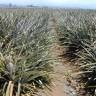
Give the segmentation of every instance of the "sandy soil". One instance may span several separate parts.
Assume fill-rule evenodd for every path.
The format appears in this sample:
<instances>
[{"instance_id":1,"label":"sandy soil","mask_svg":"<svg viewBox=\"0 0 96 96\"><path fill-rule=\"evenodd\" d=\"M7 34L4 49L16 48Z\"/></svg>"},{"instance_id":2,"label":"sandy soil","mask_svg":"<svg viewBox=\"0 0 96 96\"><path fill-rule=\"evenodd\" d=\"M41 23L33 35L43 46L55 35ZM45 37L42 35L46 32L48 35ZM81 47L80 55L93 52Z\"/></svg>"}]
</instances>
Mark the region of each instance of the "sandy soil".
<instances>
[{"instance_id":1,"label":"sandy soil","mask_svg":"<svg viewBox=\"0 0 96 96\"><path fill-rule=\"evenodd\" d=\"M52 59L53 57L53 64L52 64L54 72L53 73L52 75L51 73L52 81L52 88L51 88L52 90L50 94L50 96L77 96L77 94L74 88L70 86L72 85L68 84L71 83L71 80L68 81L68 77L70 80L73 71L73 67L71 66L70 66L69 62L67 62L65 58L61 58L60 55L62 55L62 54L64 50L64 49L63 47L58 44L60 44L58 39L58 35L55 29L56 27L56 22L54 18L50 18L49 22L49 26L51 29L51 36L53 36L52 41L55 43L52 43L52 46L50 50L51 56ZM76 86L76 85L74 82L75 86Z\"/></svg>"}]
</instances>

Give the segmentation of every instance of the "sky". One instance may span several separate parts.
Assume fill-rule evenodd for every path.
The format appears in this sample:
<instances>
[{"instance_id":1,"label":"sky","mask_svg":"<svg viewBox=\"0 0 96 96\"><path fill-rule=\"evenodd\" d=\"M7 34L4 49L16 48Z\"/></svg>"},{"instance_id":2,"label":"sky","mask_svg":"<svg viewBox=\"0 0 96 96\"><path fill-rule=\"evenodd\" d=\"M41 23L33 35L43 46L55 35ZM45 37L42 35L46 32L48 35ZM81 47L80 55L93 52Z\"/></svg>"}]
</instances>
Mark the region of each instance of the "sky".
<instances>
[{"instance_id":1,"label":"sky","mask_svg":"<svg viewBox=\"0 0 96 96\"><path fill-rule=\"evenodd\" d=\"M96 0L0 0L0 4L7 4L11 3L15 5L15 4L18 5L32 5L30 4L37 6L43 6L56 7L69 7L82 8L96 8Z\"/></svg>"}]
</instances>

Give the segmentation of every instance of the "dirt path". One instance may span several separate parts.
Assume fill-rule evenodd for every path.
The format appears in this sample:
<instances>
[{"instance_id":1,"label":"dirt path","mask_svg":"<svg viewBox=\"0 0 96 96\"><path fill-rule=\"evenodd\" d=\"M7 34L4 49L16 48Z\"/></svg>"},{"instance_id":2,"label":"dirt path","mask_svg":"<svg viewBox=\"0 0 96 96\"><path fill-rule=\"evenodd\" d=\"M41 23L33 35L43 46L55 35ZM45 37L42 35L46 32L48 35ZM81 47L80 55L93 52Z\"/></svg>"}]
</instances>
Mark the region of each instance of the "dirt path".
<instances>
[{"instance_id":1,"label":"dirt path","mask_svg":"<svg viewBox=\"0 0 96 96\"><path fill-rule=\"evenodd\" d=\"M77 96L75 89L70 86L68 82L68 78L70 78L72 74L71 74L73 71L71 66L70 68L70 64L63 59L65 58L60 58L60 54L61 56L64 50L63 47L59 45L58 35L55 29L56 27L56 22L54 18L50 18L49 22L49 26L51 29L51 36L53 36L52 38L53 44L52 42L52 46L50 50L51 52L50 51L51 55L51 58L54 58L52 59L56 61L53 61L53 64L52 64L54 72L51 76L52 78L52 93L51 91L50 96Z\"/></svg>"}]
</instances>

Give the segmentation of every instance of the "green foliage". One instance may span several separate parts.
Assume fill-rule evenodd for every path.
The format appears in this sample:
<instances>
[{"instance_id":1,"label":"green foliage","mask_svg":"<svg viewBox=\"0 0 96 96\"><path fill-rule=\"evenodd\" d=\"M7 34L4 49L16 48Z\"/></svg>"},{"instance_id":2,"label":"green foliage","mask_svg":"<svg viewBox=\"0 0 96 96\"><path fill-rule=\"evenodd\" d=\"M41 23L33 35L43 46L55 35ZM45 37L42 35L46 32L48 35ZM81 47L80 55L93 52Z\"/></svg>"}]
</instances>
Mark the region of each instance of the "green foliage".
<instances>
[{"instance_id":1,"label":"green foliage","mask_svg":"<svg viewBox=\"0 0 96 96\"><path fill-rule=\"evenodd\" d=\"M50 83L50 82L48 74L49 71L45 69L50 69L49 60L50 60L49 55L49 45L50 43L48 39L48 30L47 25L49 16L48 12L46 15L42 10L42 12L38 10L34 11L35 10L30 10L30 12L26 11L13 10L12 12L8 11L5 13L1 12L0 15L1 15L0 20L0 54L1 52L0 59L0 88L2 92L3 95L9 96L9 92L12 91L10 94L14 94L14 95L18 96L21 94L19 93L34 92L32 91L36 88L35 87L43 88L46 85ZM28 83L31 86L27 87Z\"/></svg>"},{"instance_id":2,"label":"green foliage","mask_svg":"<svg viewBox=\"0 0 96 96\"><path fill-rule=\"evenodd\" d=\"M91 94L87 96L92 96L96 95L95 90L96 92L96 22L95 18L96 14L96 11L88 10L65 10L61 11L61 15L63 19L59 19L58 22L58 27L57 29L59 33L58 33L60 37L59 39L62 46L63 46L68 49L67 50L66 54L63 55L67 56L66 55L73 60L74 59L77 57L78 57L78 61L79 61L78 65L81 69L81 71L83 71L81 75L82 78L81 78L85 86L86 92L87 94Z\"/></svg>"}]
</instances>

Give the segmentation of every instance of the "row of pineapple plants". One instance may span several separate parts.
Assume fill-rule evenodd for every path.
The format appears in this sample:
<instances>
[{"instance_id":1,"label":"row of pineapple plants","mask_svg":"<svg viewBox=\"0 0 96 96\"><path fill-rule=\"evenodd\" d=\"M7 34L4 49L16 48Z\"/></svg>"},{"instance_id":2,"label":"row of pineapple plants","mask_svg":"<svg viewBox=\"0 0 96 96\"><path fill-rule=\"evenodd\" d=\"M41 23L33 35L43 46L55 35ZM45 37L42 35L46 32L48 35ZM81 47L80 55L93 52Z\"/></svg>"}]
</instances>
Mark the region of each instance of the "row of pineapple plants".
<instances>
[{"instance_id":1,"label":"row of pineapple plants","mask_svg":"<svg viewBox=\"0 0 96 96\"><path fill-rule=\"evenodd\" d=\"M90 94L87 96L92 96L96 95L96 63L96 19L95 21L96 12L92 10L76 10L78 9L70 10L72 9L66 10L67 9L59 11L58 12L61 17L57 20L58 22L58 26L57 30L60 38L59 39L62 47L63 45L66 49L66 51L63 55L68 57L71 61L75 60L77 61L78 59L78 67L80 67L80 80L82 84L83 82L83 86L85 90L86 95L87 94Z\"/></svg>"},{"instance_id":2,"label":"row of pineapple plants","mask_svg":"<svg viewBox=\"0 0 96 96\"><path fill-rule=\"evenodd\" d=\"M49 30L47 26L48 25L49 13L45 11L47 10L42 9L38 9L34 10L34 8L32 9L18 9L20 10L16 9L12 10L13 9L0 9L0 96L19 96L23 94L30 93L31 95L35 92L37 88L45 88L43 87L50 83L49 75L48 75L51 69L50 65L49 64L50 60L49 55L49 49L50 41L48 35L49 37Z\"/></svg>"}]
</instances>

